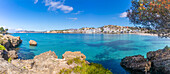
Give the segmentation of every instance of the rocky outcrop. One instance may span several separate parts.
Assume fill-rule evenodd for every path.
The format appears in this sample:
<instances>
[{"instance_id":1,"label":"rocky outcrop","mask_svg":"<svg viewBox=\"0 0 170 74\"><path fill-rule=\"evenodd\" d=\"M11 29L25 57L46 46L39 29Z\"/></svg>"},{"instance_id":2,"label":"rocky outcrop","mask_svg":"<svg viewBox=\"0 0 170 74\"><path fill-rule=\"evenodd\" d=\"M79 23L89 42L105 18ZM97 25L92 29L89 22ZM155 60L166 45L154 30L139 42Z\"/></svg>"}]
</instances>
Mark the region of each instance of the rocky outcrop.
<instances>
[{"instance_id":1,"label":"rocky outcrop","mask_svg":"<svg viewBox=\"0 0 170 74\"><path fill-rule=\"evenodd\" d=\"M14 50L9 51L5 50L0 50L0 58L2 58L6 60L10 59L9 58L13 59L17 59L18 57L16 51Z\"/></svg>"},{"instance_id":2,"label":"rocky outcrop","mask_svg":"<svg viewBox=\"0 0 170 74\"><path fill-rule=\"evenodd\" d=\"M10 57L12 59L17 59L18 57L17 52L14 50L10 50L12 51L7 51L8 53L8 57Z\"/></svg>"},{"instance_id":3,"label":"rocky outcrop","mask_svg":"<svg viewBox=\"0 0 170 74\"><path fill-rule=\"evenodd\" d=\"M20 38L21 37L16 37L9 35L4 35L4 38L10 41L13 47L15 47L19 45L22 41Z\"/></svg>"},{"instance_id":4,"label":"rocky outcrop","mask_svg":"<svg viewBox=\"0 0 170 74\"><path fill-rule=\"evenodd\" d=\"M37 46L37 42L33 40L30 40L29 43L31 46Z\"/></svg>"},{"instance_id":5,"label":"rocky outcrop","mask_svg":"<svg viewBox=\"0 0 170 74\"><path fill-rule=\"evenodd\" d=\"M48 52L43 53L34 57L34 59L27 60L23 60L17 59L11 61L11 63L7 62L6 60L0 59L0 63L4 62L2 63L4 64L0 64L0 74L4 73L9 74L57 74L61 71L59 70L66 69L72 69L77 66L81 66L79 64L73 63L69 65L67 63L68 60L64 59L58 59L57 55L53 52L52 51L48 51ZM73 56L70 54L69 53L70 57L68 55L67 58L74 59L75 54L77 55L75 56L78 56L78 54L76 54L77 52L71 52L74 53ZM80 54L79 55L83 55L82 53L78 53Z\"/></svg>"},{"instance_id":6,"label":"rocky outcrop","mask_svg":"<svg viewBox=\"0 0 170 74\"><path fill-rule=\"evenodd\" d=\"M8 52L5 50L0 50L0 58L5 58L3 59L8 60Z\"/></svg>"},{"instance_id":7,"label":"rocky outcrop","mask_svg":"<svg viewBox=\"0 0 170 74\"><path fill-rule=\"evenodd\" d=\"M143 73L146 72L144 73L148 72L154 74L156 73L161 74L170 74L170 48L166 47L163 49L161 49L156 51L152 51L147 53L147 59L140 55L134 56L132 56L126 57L122 59L120 65L121 63L122 68L123 67L132 73L138 73L139 71Z\"/></svg>"},{"instance_id":8,"label":"rocky outcrop","mask_svg":"<svg viewBox=\"0 0 170 74\"><path fill-rule=\"evenodd\" d=\"M4 46L8 51L16 49L14 48L17 47L19 45L21 45L19 44L23 41L19 38L21 37L15 37L10 35L6 35L2 36L1 34L0 43L0 44Z\"/></svg>"},{"instance_id":9,"label":"rocky outcrop","mask_svg":"<svg viewBox=\"0 0 170 74\"><path fill-rule=\"evenodd\" d=\"M143 57L145 56L137 55L135 56L126 57L120 61L123 61L119 64L122 64L120 65L128 69L131 69L132 71L133 73L133 71L136 72L138 71L139 73L139 71L144 72L148 72L150 70L151 66L151 62L147 61L148 60Z\"/></svg>"},{"instance_id":10,"label":"rocky outcrop","mask_svg":"<svg viewBox=\"0 0 170 74\"><path fill-rule=\"evenodd\" d=\"M69 51L65 52L62 56L63 59L68 60L79 57L81 60L87 59L86 58L86 56L80 52L74 52Z\"/></svg>"},{"instance_id":11,"label":"rocky outcrop","mask_svg":"<svg viewBox=\"0 0 170 74\"><path fill-rule=\"evenodd\" d=\"M24 74L29 73L27 70L21 69L15 66L2 58L0 58L0 64L1 62L0 67L0 74Z\"/></svg>"},{"instance_id":12,"label":"rocky outcrop","mask_svg":"<svg viewBox=\"0 0 170 74\"><path fill-rule=\"evenodd\" d=\"M147 59L152 62L152 70L154 73L158 73L158 72L166 74L170 74L170 48L167 47L162 50L152 51L147 53Z\"/></svg>"},{"instance_id":13,"label":"rocky outcrop","mask_svg":"<svg viewBox=\"0 0 170 74\"><path fill-rule=\"evenodd\" d=\"M13 59L17 59L18 58L17 54L15 50L15 46L16 47L23 41L19 38L21 37L16 37L9 35L0 35L0 45L4 46L6 49L4 50L0 50L0 58L4 58L6 60L10 59L9 58Z\"/></svg>"}]
</instances>

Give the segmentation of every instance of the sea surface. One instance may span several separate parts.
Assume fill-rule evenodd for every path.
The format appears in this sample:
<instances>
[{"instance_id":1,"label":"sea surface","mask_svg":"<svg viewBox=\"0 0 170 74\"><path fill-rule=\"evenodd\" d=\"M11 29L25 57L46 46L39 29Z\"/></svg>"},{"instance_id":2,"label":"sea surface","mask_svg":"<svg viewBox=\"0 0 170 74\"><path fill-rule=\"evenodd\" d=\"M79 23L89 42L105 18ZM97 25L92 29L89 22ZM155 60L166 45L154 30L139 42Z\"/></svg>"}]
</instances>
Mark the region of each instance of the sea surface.
<instances>
[{"instance_id":1,"label":"sea surface","mask_svg":"<svg viewBox=\"0 0 170 74\"><path fill-rule=\"evenodd\" d=\"M166 45L170 46L170 39L164 38L159 38L155 36L146 36L130 34L120 34L116 35L112 34L54 34L34 33L14 33L13 36L20 36L23 41L21 45L17 48L21 48L18 51L19 58L22 59L31 59L35 56L50 50L55 52L58 57L61 58L62 58L62 54L67 51L80 51L84 54L85 54L87 58L85 59L88 60L90 62L98 63L103 65L104 67L109 69L110 70L114 73L119 74L128 74L128 72L123 69L120 65L120 63L121 59L127 56L131 56L140 54L146 57L147 52L152 51L153 51L164 48ZM29 45L29 41L31 40L35 40L38 44L38 46L34 47Z\"/></svg>"}]
</instances>

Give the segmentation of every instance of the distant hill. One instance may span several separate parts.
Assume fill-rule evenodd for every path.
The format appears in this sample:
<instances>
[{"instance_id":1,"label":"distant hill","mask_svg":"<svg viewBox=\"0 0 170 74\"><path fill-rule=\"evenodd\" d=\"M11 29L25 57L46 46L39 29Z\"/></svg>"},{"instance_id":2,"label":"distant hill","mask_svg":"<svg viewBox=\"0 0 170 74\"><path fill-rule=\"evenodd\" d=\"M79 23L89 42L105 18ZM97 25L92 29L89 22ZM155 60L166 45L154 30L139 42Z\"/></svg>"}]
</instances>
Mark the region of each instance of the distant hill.
<instances>
[{"instance_id":1,"label":"distant hill","mask_svg":"<svg viewBox=\"0 0 170 74\"><path fill-rule=\"evenodd\" d=\"M23 30L15 32L16 33L43 33L43 31L32 31Z\"/></svg>"}]
</instances>

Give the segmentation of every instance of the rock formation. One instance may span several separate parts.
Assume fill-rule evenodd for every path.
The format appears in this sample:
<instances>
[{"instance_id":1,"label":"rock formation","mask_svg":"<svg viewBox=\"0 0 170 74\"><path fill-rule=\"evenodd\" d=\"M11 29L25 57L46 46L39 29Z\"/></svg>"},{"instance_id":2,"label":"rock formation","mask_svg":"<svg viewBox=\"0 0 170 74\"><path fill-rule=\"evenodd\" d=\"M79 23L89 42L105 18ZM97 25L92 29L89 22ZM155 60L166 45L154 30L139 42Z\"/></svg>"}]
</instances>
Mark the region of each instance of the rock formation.
<instances>
[{"instance_id":1,"label":"rock formation","mask_svg":"<svg viewBox=\"0 0 170 74\"><path fill-rule=\"evenodd\" d=\"M69 59L80 57L80 59L85 60L86 58L86 56L80 52L74 52L69 51L65 52L62 56L62 58L66 60L71 60Z\"/></svg>"},{"instance_id":2,"label":"rock formation","mask_svg":"<svg viewBox=\"0 0 170 74\"><path fill-rule=\"evenodd\" d=\"M37 42L33 40L30 40L29 43L31 46L37 46Z\"/></svg>"},{"instance_id":3,"label":"rock formation","mask_svg":"<svg viewBox=\"0 0 170 74\"><path fill-rule=\"evenodd\" d=\"M3 74L1 73L12 74L17 74L15 73L20 74L57 74L61 71L59 70L66 69L71 69L77 66L79 66L78 64L74 63L70 65L67 64L67 60L63 59L58 59L57 55L53 52L52 51L48 51L48 52L43 53L34 57L34 59L26 60L19 60L21 59L12 60L11 63L8 62L2 58L0 58L0 63L4 63L2 64L0 64L0 73ZM68 55L67 58L73 59L75 58L70 55L70 58ZM79 55L74 55L75 57L79 57ZM78 54L83 55L81 52ZM72 53L74 53L73 51Z\"/></svg>"},{"instance_id":4,"label":"rock formation","mask_svg":"<svg viewBox=\"0 0 170 74\"><path fill-rule=\"evenodd\" d=\"M170 74L170 48L167 47L162 50L152 51L147 53L147 57L148 61L151 61L152 63L152 71L155 73L159 72L162 73L166 74Z\"/></svg>"},{"instance_id":5,"label":"rock formation","mask_svg":"<svg viewBox=\"0 0 170 74\"><path fill-rule=\"evenodd\" d=\"M0 44L4 46L8 51L16 49L14 48L16 47L23 41L19 38L21 37L16 37L9 35L3 35L5 36L1 36L0 40Z\"/></svg>"},{"instance_id":6,"label":"rock formation","mask_svg":"<svg viewBox=\"0 0 170 74\"><path fill-rule=\"evenodd\" d=\"M142 73L146 72L145 73L149 72L147 73L151 73L156 74L154 73L163 74L170 74L170 48L166 47L163 49L161 49L156 51L152 51L147 53L147 59L140 55L126 57L122 59L120 65L132 73L138 73L140 71Z\"/></svg>"},{"instance_id":7,"label":"rock formation","mask_svg":"<svg viewBox=\"0 0 170 74\"><path fill-rule=\"evenodd\" d=\"M143 57L145 56L137 55L136 56L126 57L120 61L122 61L120 64L124 67L128 69L131 69L133 74L133 72L139 72L141 72L139 71L144 72L148 72L150 70L151 66L151 62L147 61L148 60Z\"/></svg>"}]
</instances>

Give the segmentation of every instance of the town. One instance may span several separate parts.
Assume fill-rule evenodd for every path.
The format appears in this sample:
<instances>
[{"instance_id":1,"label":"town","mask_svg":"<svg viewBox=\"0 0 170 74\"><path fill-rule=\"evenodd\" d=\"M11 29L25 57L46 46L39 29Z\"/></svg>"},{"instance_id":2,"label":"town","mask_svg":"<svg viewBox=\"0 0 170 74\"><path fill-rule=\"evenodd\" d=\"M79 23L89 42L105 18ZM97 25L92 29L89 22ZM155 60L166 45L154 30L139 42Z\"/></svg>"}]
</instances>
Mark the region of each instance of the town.
<instances>
[{"instance_id":1,"label":"town","mask_svg":"<svg viewBox=\"0 0 170 74\"><path fill-rule=\"evenodd\" d=\"M107 25L102 27L96 28L91 27L93 28L84 27L86 28L74 29L59 30L53 30L45 32L43 33L80 33L95 34L119 34L134 33L148 33L149 31L149 29L136 27L121 26L113 25Z\"/></svg>"}]
</instances>

